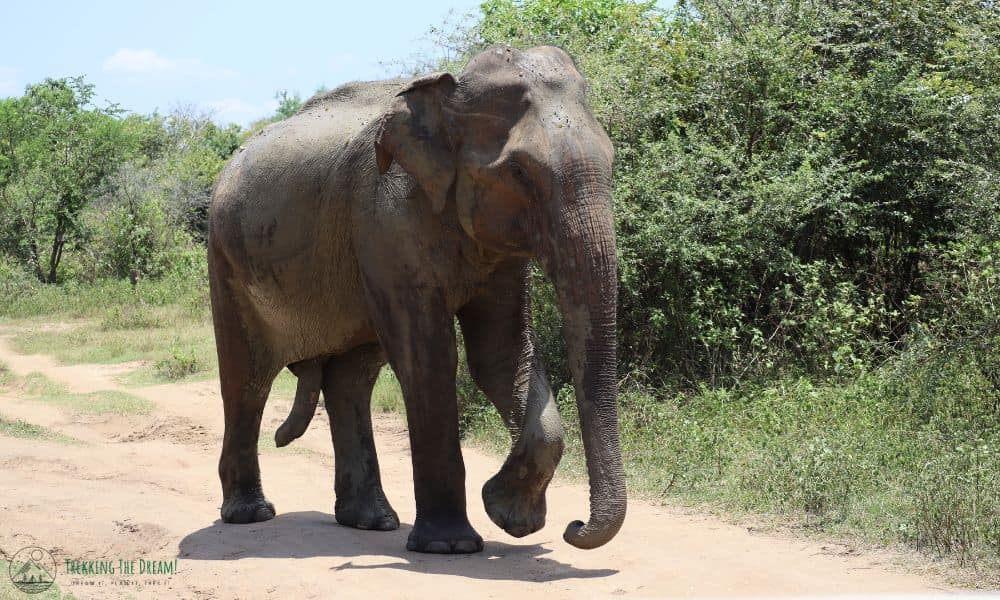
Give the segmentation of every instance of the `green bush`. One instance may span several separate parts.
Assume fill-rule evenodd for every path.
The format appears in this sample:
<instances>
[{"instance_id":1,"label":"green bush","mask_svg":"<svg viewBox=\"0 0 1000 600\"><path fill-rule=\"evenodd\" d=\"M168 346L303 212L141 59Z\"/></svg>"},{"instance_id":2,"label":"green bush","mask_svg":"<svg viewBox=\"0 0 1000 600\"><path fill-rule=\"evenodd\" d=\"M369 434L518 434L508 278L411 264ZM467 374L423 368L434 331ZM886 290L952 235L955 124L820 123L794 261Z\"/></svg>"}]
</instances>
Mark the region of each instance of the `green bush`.
<instances>
[{"instance_id":1,"label":"green bush","mask_svg":"<svg viewBox=\"0 0 1000 600\"><path fill-rule=\"evenodd\" d=\"M13 258L8 255L0 254L0 299L12 303L30 294L37 288L38 280Z\"/></svg>"},{"instance_id":2,"label":"green bush","mask_svg":"<svg viewBox=\"0 0 1000 600\"><path fill-rule=\"evenodd\" d=\"M112 330L121 329L125 330L140 329L146 329L160 326L162 322L160 316L151 311L149 307L141 302L133 304L119 304L108 309L100 327L105 330Z\"/></svg>"},{"instance_id":3,"label":"green bush","mask_svg":"<svg viewBox=\"0 0 1000 600\"><path fill-rule=\"evenodd\" d=\"M908 356L848 383L817 385L804 378L786 379L730 390L705 388L664 398L659 392L629 383L621 395L622 447L631 490L644 495L712 502L731 510L771 514L802 522L808 527L860 536L879 543L906 543L990 571L1000 566L1000 411L1000 395L974 364L960 356L950 355L929 362ZM570 389L560 399L561 412L568 421L567 460L575 472L582 459Z\"/></svg>"},{"instance_id":4,"label":"green bush","mask_svg":"<svg viewBox=\"0 0 1000 600\"><path fill-rule=\"evenodd\" d=\"M179 305L192 317L207 320L209 313L207 266L204 250L192 249L181 254L168 273L158 279L140 280L135 285L126 280L103 278L90 283L70 281L57 285L48 285L25 279L21 285L0 285L0 317L23 318L44 315L67 318L99 318L106 328L115 328L117 323L126 322L130 319L141 319L143 312L152 308Z\"/></svg>"},{"instance_id":5,"label":"green bush","mask_svg":"<svg viewBox=\"0 0 1000 600\"><path fill-rule=\"evenodd\" d=\"M1000 102L995 66L1000 60L1000 22L994 6L971 1L922 0L903 7L896 3L824 2L801 5L690 1L664 12L651 2L526 0L492 0L483 4L478 20L442 37L457 58L444 66L455 69L481 48L502 42L522 47L546 43L566 48L588 79L593 112L610 134L617 150L614 195L619 244L622 373L640 369L646 379L663 384L730 384L748 377L768 377L791 369L824 376L849 376L896 345L926 313L908 310L910 297L926 295L931 275L924 267L951 241L999 239L1000 200L995 142L1000 135L1000 116L988 108ZM557 381L564 379L550 292L535 292L539 344Z\"/></svg>"},{"instance_id":6,"label":"green bush","mask_svg":"<svg viewBox=\"0 0 1000 600\"><path fill-rule=\"evenodd\" d=\"M204 370L206 367L202 360L200 360L195 350L191 348L183 348L175 347L171 352L170 356L161 360L156 363L155 367L157 374L165 379L172 381L179 380Z\"/></svg>"}]
</instances>

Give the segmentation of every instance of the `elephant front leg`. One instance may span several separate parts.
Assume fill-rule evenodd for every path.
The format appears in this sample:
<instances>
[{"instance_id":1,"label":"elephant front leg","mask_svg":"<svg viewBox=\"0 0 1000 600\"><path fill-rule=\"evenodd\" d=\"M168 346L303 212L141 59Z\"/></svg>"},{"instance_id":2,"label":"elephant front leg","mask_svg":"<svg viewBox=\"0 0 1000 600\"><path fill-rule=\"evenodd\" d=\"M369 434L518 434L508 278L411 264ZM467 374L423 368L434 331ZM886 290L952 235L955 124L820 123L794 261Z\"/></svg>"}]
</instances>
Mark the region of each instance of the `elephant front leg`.
<instances>
[{"instance_id":1,"label":"elephant front leg","mask_svg":"<svg viewBox=\"0 0 1000 600\"><path fill-rule=\"evenodd\" d=\"M493 522L514 537L522 537L539 530L545 525L546 507L545 493L563 453L564 445L564 429L543 369L537 363L532 371L523 428L514 434L512 448L501 469L483 485L482 494L485 509Z\"/></svg>"},{"instance_id":2,"label":"elephant front leg","mask_svg":"<svg viewBox=\"0 0 1000 600\"><path fill-rule=\"evenodd\" d=\"M368 290L375 310L373 316L379 338L400 383L405 401L411 449L416 507L416 518L406 546L411 551L434 553L468 553L482 551L482 539L469 523L466 510L465 471L459 440L455 376L457 363L453 317L446 309L441 293L429 292L425 298L415 298L410 288L398 289L396 293L382 289L373 292L374 287L369 281Z\"/></svg>"},{"instance_id":3,"label":"elephant front leg","mask_svg":"<svg viewBox=\"0 0 1000 600\"><path fill-rule=\"evenodd\" d=\"M482 495L487 513L494 522L514 537L522 537L540 529L545 525L546 506L545 493L562 455L564 444L564 430L543 368L534 355L530 327L530 310L528 302L525 265L514 265L498 271L485 294L471 301L459 313L470 371L478 386L497 408L512 434L512 449L500 471L483 486Z\"/></svg>"},{"instance_id":4,"label":"elephant front leg","mask_svg":"<svg viewBox=\"0 0 1000 600\"><path fill-rule=\"evenodd\" d=\"M375 344L358 348L345 355L329 359L323 371L322 385L325 405L329 418L335 455L335 519L342 525L368 530L392 531L399 527L399 518L386 498L381 481L373 434L370 407L371 394L381 368L385 361L380 348Z\"/></svg>"}]
</instances>

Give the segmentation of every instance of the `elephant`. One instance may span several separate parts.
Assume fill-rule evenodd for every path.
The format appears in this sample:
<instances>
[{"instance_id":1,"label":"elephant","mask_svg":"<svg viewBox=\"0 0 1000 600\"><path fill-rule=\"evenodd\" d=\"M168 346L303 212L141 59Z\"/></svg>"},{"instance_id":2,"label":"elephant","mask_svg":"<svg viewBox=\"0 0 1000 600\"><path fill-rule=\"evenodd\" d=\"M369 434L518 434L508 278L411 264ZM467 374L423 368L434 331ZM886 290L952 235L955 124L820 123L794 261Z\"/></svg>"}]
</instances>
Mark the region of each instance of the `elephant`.
<instances>
[{"instance_id":1,"label":"elephant","mask_svg":"<svg viewBox=\"0 0 1000 600\"><path fill-rule=\"evenodd\" d=\"M416 514L406 547L417 552L466 553L481 551L484 542L468 521L456 399L457 317L472 379L495 406L511 434L511 450L500 470L481 489L487 515L511 536L522 537L545 525L545 492L564 450L564 431L546 375L532 344L529 272L533 263L554 283L576 398L590 486L590 518L568 524L563 537L571 545L589 550L613 539L624 521L627 502L617 417L616 338L617 264L611 193L613 146L589 109L586 83L570 55L554 46L525 49L494 47L477 54L457 76L441 71L409 79L350 83L310 98L295 115L264 128L236 151L216 181L209 209L208 265L225 425L219 468L223 497L221 516L226 523L259 522L276 516L263 492L257 453L262 414L274 378L287 366L300 378L292 413L275 437L283 446L305 431L322 389L335 452L335 519L342 525L379 530L396 529L400 520L384 495L373 439L369 397L380 369L388 362L397 376L403 395L411 448Z\"/></svg>"}]
</instances>

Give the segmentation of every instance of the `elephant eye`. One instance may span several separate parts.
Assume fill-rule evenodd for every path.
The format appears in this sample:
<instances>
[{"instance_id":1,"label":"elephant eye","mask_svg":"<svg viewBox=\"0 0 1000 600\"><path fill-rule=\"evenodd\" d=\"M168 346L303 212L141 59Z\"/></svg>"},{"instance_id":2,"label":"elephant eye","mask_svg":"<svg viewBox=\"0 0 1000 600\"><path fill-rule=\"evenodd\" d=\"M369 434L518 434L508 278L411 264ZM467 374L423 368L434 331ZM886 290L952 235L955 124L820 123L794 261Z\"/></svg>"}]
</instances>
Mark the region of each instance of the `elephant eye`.
<instances>
[{"instance_id":1,"label":"elephant eye","mask_svg":"<svg viewBox=\"0 0 1000 600\"><path fill-rule=\"evenodd\" d=\"M519 192L519 194L522 198L530 203L535 203L537 200L536 193L536 188L528 171L522 164L515 160L510 160L507 164L505 170L513 185L511 187Z\"/></svg>"},{"instance_id":2,"label":"elephant eye","mask_svg":"<svg viewBox=\"0 0 1000 600\"><path fill-rule=\"evenodd\" d=\"M530 186L530 179L525 169L516 161L509 161L508 167L509 173L522 184L526 186Z\"/></svg>"}]
</instances>

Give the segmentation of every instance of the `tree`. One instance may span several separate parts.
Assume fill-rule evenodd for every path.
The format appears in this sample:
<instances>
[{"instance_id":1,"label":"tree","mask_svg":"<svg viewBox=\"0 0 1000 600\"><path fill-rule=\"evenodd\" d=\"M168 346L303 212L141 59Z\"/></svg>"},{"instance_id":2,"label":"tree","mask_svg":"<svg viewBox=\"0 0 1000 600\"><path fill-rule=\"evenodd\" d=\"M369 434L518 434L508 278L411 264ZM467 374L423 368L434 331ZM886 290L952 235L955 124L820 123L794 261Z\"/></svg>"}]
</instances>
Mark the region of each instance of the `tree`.
<instances>
[{"instance_id":1,"label":"tree","mask_svg":"<svg viewBox=\"0 0 1000 600\"><path fill-rule=\"evenodd\" d=\"M47 79L42 83L30 86L23 97L8 107L0 118L15 134L4 140L9 148L6 154L8 182L4 187L6 202L17 204L12 208L19 216L16 227L27 248L27 258L31 268L41 280L51 283L57 280L59 266L67 245L76 242L81 231L80 216L98 185L131 153L133 144L119 118L121 111L115 106L100 108L93 105L94 87L81 78ZM42 243L47 246L47 261L42 258Z\"/></svg>"},{"instance_id":2,"label":"tree","mask_svg":"<svg viewBox=\"0 0 1000 600\"><path fill-rule=\"evenodd\" d=\"M303 101L298 91L290 93L286 90L280 90L275 93L274 99L278 101L278 105L275 116L275 120L281 120L289 117L293 115L301 108Z\"/></svg>"},{"instance_id":3,"label":"tree","mask_svg":"<svg viewBox=\"0 0 1000 600\"><path fill-rule=\"evenodd\" d=\"M21 181L26 170L23 143L28 134L28 115L23 98L0 98L0 223L4 224L0 229L0 251L10 254L25 262L29 247L22 234L26 227L25 216L15 198L17 187Z\"/></svg>"},{"instance_id":4,"label":"tree","mask_svg":"<svg viewBox=\"0 0 1000 600\"><path fill-rule=\"evenodd\" d=\"M156 170L165 195L164 202L174 219L197 239L204 240L207 235L207 214L212 186L225 163L246 137L246 133L237 125L233 124L223 127L216 125L207 113L201 113L192 108L178 108L165 119L164 126L168 140L167 148L162 157L150 167Z\"/></svg>"}]
</instances>

